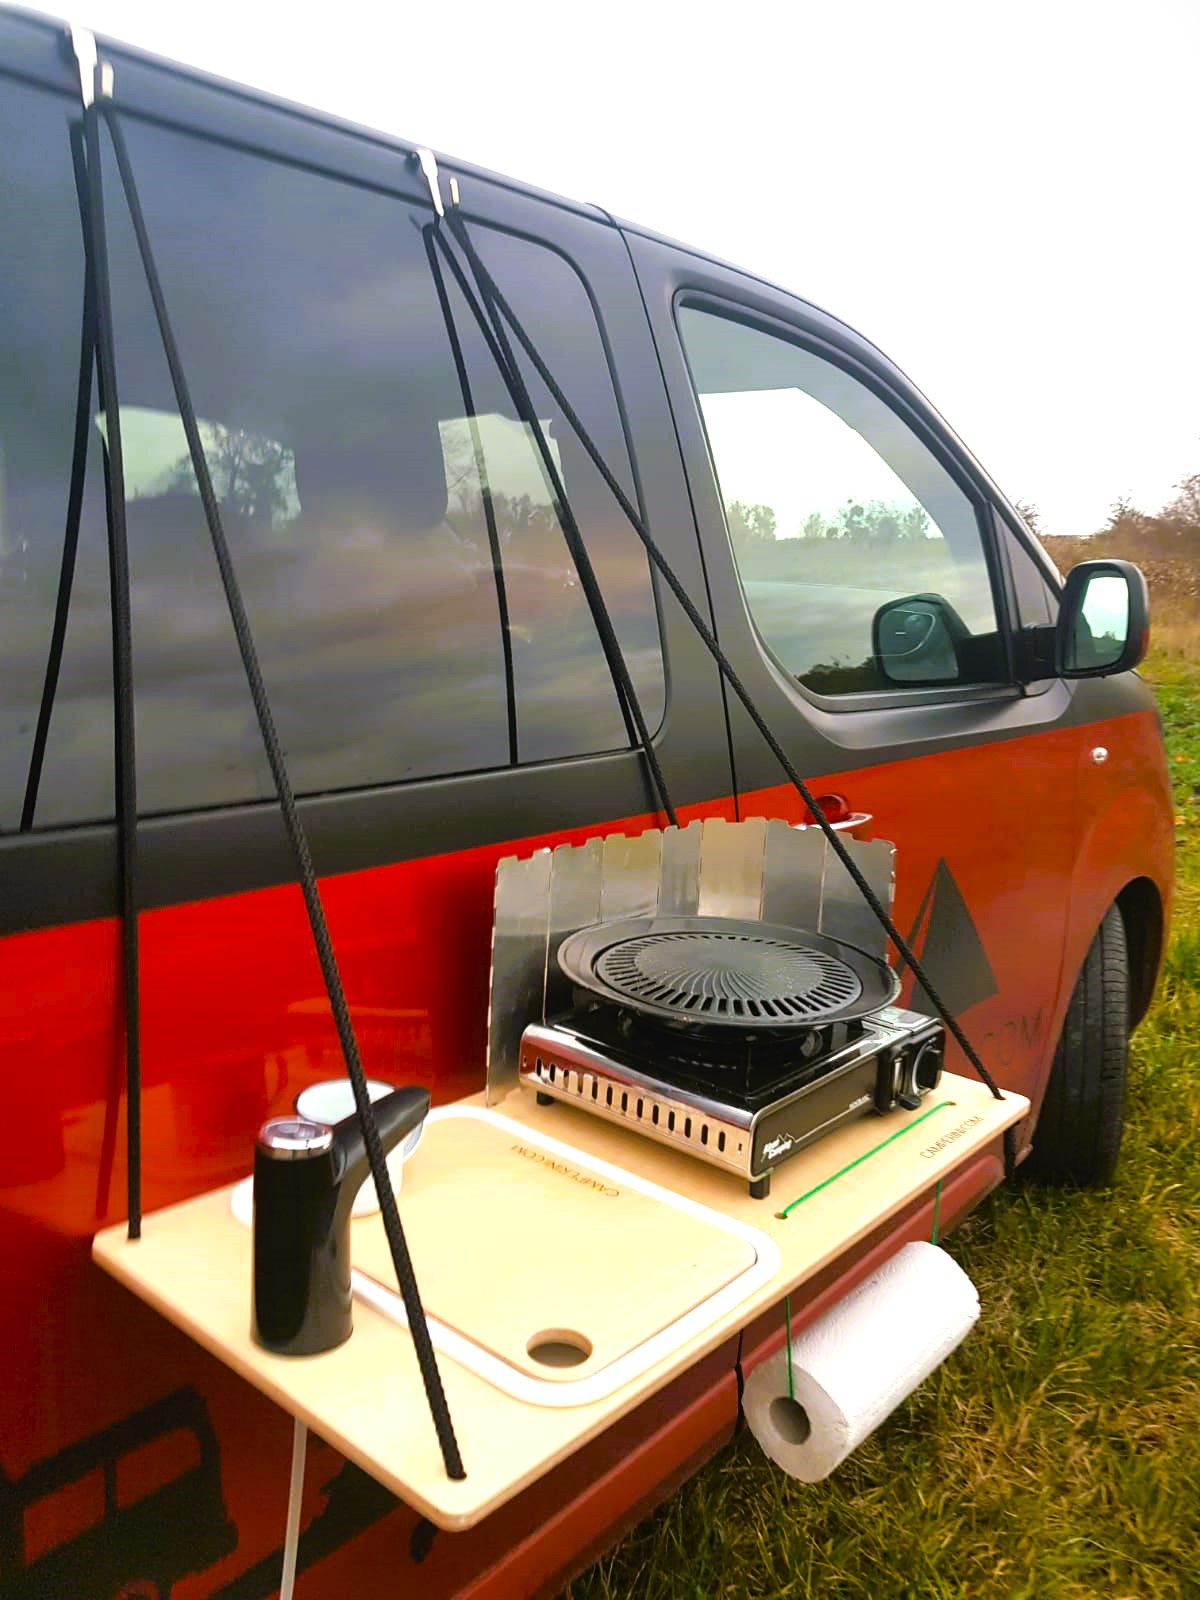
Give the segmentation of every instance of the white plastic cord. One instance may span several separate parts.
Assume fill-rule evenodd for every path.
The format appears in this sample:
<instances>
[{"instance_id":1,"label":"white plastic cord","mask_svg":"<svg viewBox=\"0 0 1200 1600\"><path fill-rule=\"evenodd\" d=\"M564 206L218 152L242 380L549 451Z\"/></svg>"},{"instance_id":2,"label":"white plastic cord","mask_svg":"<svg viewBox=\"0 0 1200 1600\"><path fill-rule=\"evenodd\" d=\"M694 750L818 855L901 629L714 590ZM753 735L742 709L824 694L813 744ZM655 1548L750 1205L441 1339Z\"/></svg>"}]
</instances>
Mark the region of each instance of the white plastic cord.
<instances>
[{"instance_id":1,"label":"white plastic cord","mask_svg":"<svg viewBox=\"0 0 1200 1600\"><path fill-rule=\"evenodd\" d=\"M279 1600L292 1600L296 1573L301 1505L305 1468L307 1433L306 1425L297 1417L294 1421L293 1447Z\"/></svg>"}]
</instances>

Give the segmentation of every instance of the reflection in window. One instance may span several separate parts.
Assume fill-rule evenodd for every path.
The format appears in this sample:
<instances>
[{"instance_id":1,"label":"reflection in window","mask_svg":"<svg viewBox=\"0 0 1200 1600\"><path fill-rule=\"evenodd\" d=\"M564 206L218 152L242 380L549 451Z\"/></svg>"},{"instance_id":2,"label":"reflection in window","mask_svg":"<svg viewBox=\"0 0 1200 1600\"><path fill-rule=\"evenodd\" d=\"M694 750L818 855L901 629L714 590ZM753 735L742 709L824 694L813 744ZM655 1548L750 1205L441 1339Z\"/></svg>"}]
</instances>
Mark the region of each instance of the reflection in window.
<instances>
[{"instance_id":1,"label":"reflection in window","mask_svg":"<svg viewBox=\"0 0 1200 1600\"><path fill-rule=\"evenodd\" d=\"M727 526L748 608L760 634L784 667L816 692L834 694L891 687L874 656L874 619L889 602L910 595L934 595L948 606L953 635L967 641L948 675L943 654L930 663L929 680L978 683L1000 674L998 639L990 580L974 506L906 424L883 401L845 371L783 339L695 308L683 308L679 321L726 510ZM910 681L920 681L920 662L909 663Z\"/></svg>"},{"instance_id":2,"label":"reflection in window","mask_svg":"<svg viewBox=\"0 0 1200 1600\"><path fill-rule=\"evenodd\" d=\"M234 514L267 529L282 530L298 517L301 510L296 489L294 455L284 444L243 429L197 419L198 431L217 499ZM177 414L121 404L121 428L127 503L174 493L199 495L182 422ZM102 413L94 419L101 438L107 443L106 420Z\"/></svg>"},{"instance_id":3,"label":"reflection in window","mask_svg":"<svg viewBox=\"0 0 1200 1600\"><path fill-rule=\"evenodd\" d=\"M1067 665L1073 670L1096 670L1111 666L1120 659L1130 632L1129 587L1121 574L1098 572L1089 577L1072 635Z\"/></svg>"},{"instance_id":4,"label":"reflection in window","mask_svg":"<svg viewBox=\"0 0 1200 1600\"><path fill-rule=\"evenodd\" d=\"M508 708L497 584L468 422L415 208L351 185L127 118L126 136L233 558L295 787L307 794L508 765ZM124 207L113 202L108 221L128 503L140 806L149 813L266 798L274 794L137 253ZM16 825L46 655L68 490L82 262L65 121L54 101L8 84L0 85L0 134L14 161L0 200L0 303L8 360L0 396L0 555L6 587L0 639L0 828ZM604 658L565 545L537 455L464 302L450 283L498 525L509 611L519 762L623 748L629 741ZM93 439L79 570L37 821L40 826L112 814L110 637L97 426ZM560 255L528 241L476 228L477 245L627 489L633 478L603 346L584 284ZM531 372L526 375L653 727L662 717L664 691L657 616L644 552Z\"/></svg>"}]
</instances>

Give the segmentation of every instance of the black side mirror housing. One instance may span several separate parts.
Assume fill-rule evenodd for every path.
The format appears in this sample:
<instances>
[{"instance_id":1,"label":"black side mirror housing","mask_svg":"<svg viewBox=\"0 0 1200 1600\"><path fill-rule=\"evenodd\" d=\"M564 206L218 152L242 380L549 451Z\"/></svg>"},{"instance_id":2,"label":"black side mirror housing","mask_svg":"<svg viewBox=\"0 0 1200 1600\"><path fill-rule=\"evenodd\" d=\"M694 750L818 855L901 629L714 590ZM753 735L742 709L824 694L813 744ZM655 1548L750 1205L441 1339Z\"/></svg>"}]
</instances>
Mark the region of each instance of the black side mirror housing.
<instances>
[{"instance_id":1,"label":"black side mirror housing","mask_svg":"<svg viewBox=\"0 0 1200 1600\"><path fill-rule=\"evenodd\" d=\"M1144 658L1149 641L1149 606L1147 585L1139 567L1117 558L1082 562L1067 573L1056 626L1026 630L1026 682L1054 677L1077 679L1108 676L1135 668Z\"/></svg>"}]
</instances>

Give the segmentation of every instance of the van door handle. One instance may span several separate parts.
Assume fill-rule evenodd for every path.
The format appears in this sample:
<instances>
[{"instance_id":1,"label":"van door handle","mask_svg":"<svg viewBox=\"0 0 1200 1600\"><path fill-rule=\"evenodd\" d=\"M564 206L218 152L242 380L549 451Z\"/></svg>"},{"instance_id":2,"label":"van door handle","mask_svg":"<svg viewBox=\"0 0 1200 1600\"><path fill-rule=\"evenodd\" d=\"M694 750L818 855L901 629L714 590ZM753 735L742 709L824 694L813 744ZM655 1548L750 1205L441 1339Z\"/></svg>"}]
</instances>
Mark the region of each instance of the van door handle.
<instances>
[{"instance_id":1,"label":"van door handle","mask_svg":"<svg viewBox=\"0 0 1200 1600\"><path fill-rule=\"evenodd\" d=\"M874 820L873 814L865 812L852 812L842 820L830 822L829 826L836 832L854 835ZM791 825L798 831L803 831L817 825L803 822Z\"/></svg>"}]
</instances>

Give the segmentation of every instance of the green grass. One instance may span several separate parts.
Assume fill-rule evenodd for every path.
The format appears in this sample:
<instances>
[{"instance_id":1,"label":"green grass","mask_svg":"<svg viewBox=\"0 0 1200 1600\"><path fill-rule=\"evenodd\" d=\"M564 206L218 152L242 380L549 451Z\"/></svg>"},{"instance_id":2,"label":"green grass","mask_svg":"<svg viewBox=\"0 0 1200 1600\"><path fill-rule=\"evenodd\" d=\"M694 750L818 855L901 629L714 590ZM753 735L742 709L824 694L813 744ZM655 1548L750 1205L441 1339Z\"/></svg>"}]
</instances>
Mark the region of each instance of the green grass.
<instances>
[{"instance_id":1,"label":"green grass","mask_svg":"<svg viewBox=\"0 0 1200 1600\"><path fill-rule=\"evenodd\" d=\"M1147 668L1159 691L1175 783L1180 890L1172 939L1153 1011L1135 1036L1126 1137L1115 1187L1086 1194L1019 1189L994 1195L951 1237L948 1247L978 1284L984 1311L974 1335L828 1482L807 1487L782 1478L745 1434L568 1591L569 1600L942 1600L1162 1600L1200 1596L1200 909L1200 662L1187 650L1155 656Z\"/></svg>"}]
</instances>

